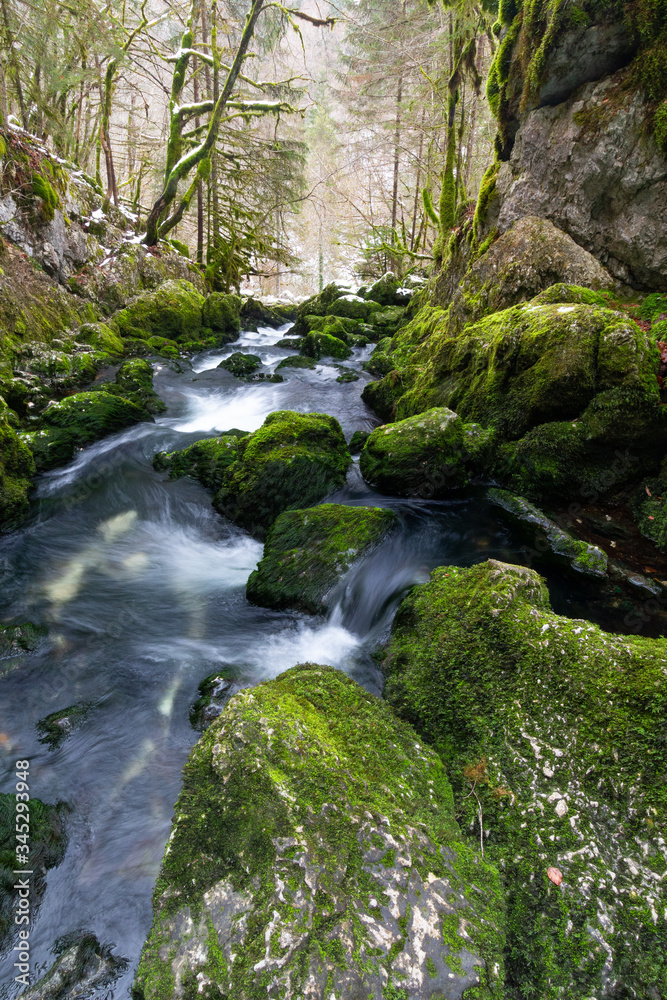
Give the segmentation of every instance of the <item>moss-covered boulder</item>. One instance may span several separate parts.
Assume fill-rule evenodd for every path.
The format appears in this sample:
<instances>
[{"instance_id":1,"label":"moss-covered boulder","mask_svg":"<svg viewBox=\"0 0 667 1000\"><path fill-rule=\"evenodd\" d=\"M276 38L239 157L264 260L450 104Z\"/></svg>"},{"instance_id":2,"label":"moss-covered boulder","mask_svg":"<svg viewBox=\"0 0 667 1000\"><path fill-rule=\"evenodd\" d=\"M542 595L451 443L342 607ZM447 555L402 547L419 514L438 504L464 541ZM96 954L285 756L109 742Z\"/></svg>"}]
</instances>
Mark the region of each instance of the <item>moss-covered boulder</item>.
<instances>
[{"instance_id":1,"label":"moss-covered boulder","mask_svg":"<svg viewBox=\"0 0 667 1000\"><path fill-rule=\"evenodd\" d=\"M301 355L296 355L285 358L278 363L277 369L288 368L314 369L317 367L315 359Z\"/></svg>"},{"instance_id":2,"label":"moss-covered boulder","mask_svg":"<svg viewBox=\"0 0 667 1000\"><path fill-rule=\"evenodd\" d=\"M21 434L22 439L32 450L38 471L44 471L66 463L72 459L76 450L105 436L137 423L153 419L144 409L124 398L104 391L83 392L48 406L40 418L39 429Z\"/></svg>"},{"instance_id":3,"label":"moss-covered boulder","mask_svg":"<svg viewBox=\"0 0 667 1000\"><path fill-rule=\"evenodd\" d=\"M202 311L205 304L204 297L191 282L183 279L174 279L165 282L153 291L142 293L135 298L122 310L113 316L114 324L123 337L146 339L156 335L183 342L195 339L203 328Z\"/></svg>"},{"instance_id":4,"label":"moss-covered boulder","mask_svg":"<svg viewBox=\"0 0 667 1000\"><path fill-rule=\"evenodd\" d=\"M352 455L360 454L370 435L371 431L364 431L358 430L353 433L348 446L351 454Z\"/></svg>"},{"instance_id":5,"label":"moss-covered boulder","mask_svg":"<svg viewBox=\"0 0 667 1000\"><path fill-rule=\"evenodd\" d=\"M10 422L11 412L0 396L0 530L5 530L14 526L27 514L29 505L28 498L31 487L31 481L35 471L35 466L31 450L19 436Z\"/></svg>"},{"instance_id":6,"label":"moss-covered boulder","mask_svg":"<svg viewBox=\"0 0 667 1000\"><path fill-rule=\"evenodd\" d=\"M332 589L357 558L382 539L397 522L394 512L386 509L325 504L305 510L290 510L280 515L268 531L262 560L247 582L246 595L252 603L275 609L293 609L312 614L324 613L330 607L328 597Z\"/></svg>"},{"instance_id":7,"label":"moss-covered boulder","mask_svg":"<svg viewBox=\"0 0 667 1000\"><path fill-rule=\"evenodd\" d=\"M77 729L84 723L92 707L90 703L79 703L50 714L38 722L36 727L39 734L40 742L45 744L51 749L56 749Z\"/></svg>"},{"instance_id":8,"label":"moss-covered boulder","mask_svg":"<svg viewBox=\"0 0 667 1000\"><path fill-rule=\"evenodd\" d=\"M213 722L222 712L227 702L239 689L237 670L232 667L226 667L207 677L198 685L199 698L192 706L189 714L191 725L198 730L203 730Z\"/></svg>"},{"instance_id":9,"label":"moss-covered boulder","mask_svg":"<svg viewBox=\"0 0 667 1000\"><path fill-rule=\"evenodd\" d=\"M663 996L667 987L667 929L662 886L667 870L664 846L666 820L664 719L667 708L667 648L665 641L606 634L590 623L563 618L551 613L546 585L534 571L491 561L468 569L447 566L433 572L430 583L414 589L399 608L386 661L388 702L440 751L452 782L461 826L485 844L485 858L499 865L507 889L508 933L506 955L507 997L612 997L618 988L634 996Z\"/></svg>"},{"instance_id":10,"label":"moss-covered boulder","mask_svg":"<svg viewBox=\"0 0 667 1000\"><path fill-rule=\"evenodd\" d=\"M10 946L20 928L14 922L17 904L17 894L14 888L17 880L16 870L24 867L33 873L28 877L30 884L30 916L33 920L46 888L46 872L60 863L64 856L66 845L65 820L68 808L63 804L53 805L43 803L39 799L31 797L28 805L18 803L15 794L0 793L0 951ZM23 840L17 841L18 826L22 825L19 817L24 809L29 815L29 865L22 866L18 862L17 846L23 845Z\"/></svg>"},{"instance_id":11,"label":"moss-covered boulder","mask_svg":"<svg viewBox=\"0 0 667 1000\"><path fill-rule=\"evenodd\" d=\"M359 320L338 316L324 315L326 316L310 316L306 317L310 332L322 333L338 338L349 345L363 333L364 326Z\"/></svg>"},{"instance_id":12,"label":"moss-covered boulder","mask_svg":"<svg viewBox=\"0 0 667 1000\"><path fill-rule=\"evenodd\" d=\"M471 988L479 998L495 996L502 987L502 904L496 871L461 840L454 816L450 789L443 765L406 724L398 722L387 705L332 668L305 664L232 699L194 749L187 764L169 844L155 891L153 927L143 951L134 986L136 1000L161 1000L195 995L251 997L361 997L372 1000L434 996L460 998Z\"/></svg>"},{"instance_id":13,"label":"moss-covered boulder","mask_svg":"<svg viewBox=\"0 0 667 1000\"><path fill-rule=\"evenodd\" d=\"M311 330L309 318L316 316L325 316L328 308L333 302L341 297L345 293L334 283L330 283L319 293L306 300L299 305L293 331L295 335L303 336Z\"/></svg>"},{"instance_id":14,"label":"moss-covered boulder","mask_svg":"<svg viewBox=\"0 0 667 1000\"><path fill-rule=\"evenodd\" d=\"M153 459L153 467L159 471L168 471L171 478L180 478L187 475L197 479L207 488L216 491L221 487L225 470L237 459L239 442L242 438L247 436L246 432L234 429L219 437L201 440L184 449L170 453L158 452Z\"/></svg>"},{"instance_id":15,"label":"moss-covered boulder","mask_svg":"<svg viewBox=\"0 0 667 1000\"><path fill-rule=\"evenodd\" d=\"M30 622L23 622L16 625L8 625L0 626L0 659L12 657L36 650L47 633L47 629L41 626L37 626Z\"/></svg>"},{"instance_id":16,"label":"moss-covered boulder","mask_svg":"<svg viewBox=\"0 0 667 1000\"><path fill-rule=\"evenodd\" d=\"M105 383L100 387L100 391L123 397L151 414L157 414L165 412L167 408L153 388L153 368L150 363L142 359L132 359L123 363L117 373L113 383Z\"/></svg>"},{"instance_id":17,"label":"moss-covered boulder","mask_svg":"<svg viewBox=\"0 0 667 1000\"><path fill-rule=\"evenodd\" d=\"M258 326L278 327L295 319L297 311L297 307L290 304L278 303L270 305L252 296L242 302L240 309L240 319L243 330L257 330Z\"/></svg>"},{"instance_id":18,"label":"moss-covered boulder","mask_svg":"<svg viewBox=\"0 0 667 1000\"><path fill-rule=\"evenodd\" d=\"M434 408L412 418L377 428L370 434L361 452L360 469L367 482L384 492L400 495L409 495L430 498L445 494L450 489L465 485L476 470L485 467L485 459L493 444L493 436L476 425L465 424L457 414L445 408Z\"/></svg>"},{"instance_id":19,"label":"moss-covered boulder","mask_svg":"<svg viewBox=\"0 0 667 1000\"><path fill-rule=\"evenodd\" d=\"M304 356L318 360L324 357L331 357L343 360L351 356L351 350L345 342L337 338L326 333L313 332L306 335L303 339L301 347L301 352Z\"/></svg>"},{"instance_id":20,"label":"moss-covered boulder","mask_svg":"<svg viewBox=\"0 0 667 1000\"><path fill-rule=\"evenodd\" d=\"M372 284L370 288L366 291L364 297L369 300L376 302L384 307L390 307L406 305L410 296L401 293L401 282L392 272L388 272Z\"/></svg>"},{"instance_id":21,"label":"moss-covered boulder","mask_svg":"<svg viewBox=\"0 0 667 1000\"><path fill-rule=\"evenodd\" d=\"M524 498L501 489L493 488L488 491L488 497L501 508L513 523L519 527L530 541L531 551L538 552L545 556L549 554L556 560L564 563L576 571L591 576L604 577L607 571L608 561L606 553L597 546L592 545L575 538L548 517L540 510Z\"/></svg>"},{"instance_id":22,"label":"moss-covered boulder","mask_svg":"<svg viewBox=\"0 0 667 1000\"><path fill-rule=\"evenodd\" d=\"M256 355L239 352L235 352L219 363L218 367L226 370L235 376L241 378L249 376L256 372L262 363L261 358Z\"/></svg>"},{"instance_id":23,"label":"moss-covered boulder","mask_svg":"<svg viewBox=\"0 0 667 1000\"><path fill-rule=\"evenodd\" d=\"M374 313L371 319L373 327L379 332L375 339L393 335L406 321L407 311L404 307L394 306L385 307Z\"/></svg>"},{"instance_id":24,"label":"moss-covered boulder","mask_svg":"<svg viewBox=\"0 0 667 1000\"><path fill-rule=\"evenodd\" d=\"M98 323L88 323L81 326L77 334L77 340L94 348L112 355L122 355L126 349L123 341L113 329L105 323L100 322Z\"/></svg>"},{"instance_id":25,"label":"moss-covered boulder","mask_svg":"<svg viewBox=\"0 0 667 1000\"><path fill-rule=\"evenodd\" d=\"M381 309L379 303L350 294L346 294L334 300L327 308L326 315L330 316L343 317L364 322L372 322L373 315Z\"/></svg>"},{"instance_id":26,"label":"moss-covered boulder","mask_svg":"<svg viewBox=\"0 0 667 1000\"><path fill-rule=\"evenodd\" d=\"M318 503L329 493L343 485L351 459L338 421L331 416L319 413L298 413L291 411L278 411L269 415L260 429L239 442L236 460L224 471L222 487L213 500L216 509L260 538L279 514L286 510L301 508Z\"/></svg>"},{"instance_id":27,"label":"moss-covered boulder","mask_svg":"<svg viewBox=\"0 0 667 1000\"><path fill-rule=\"evenodd\" d=\"M241 300L238 296L219 292L212 292L205 301L202 310L202 320L203 326L214 331L219 343L231 342L237 338L241 328L240 315Z\"/></svg>"}]
</instances>

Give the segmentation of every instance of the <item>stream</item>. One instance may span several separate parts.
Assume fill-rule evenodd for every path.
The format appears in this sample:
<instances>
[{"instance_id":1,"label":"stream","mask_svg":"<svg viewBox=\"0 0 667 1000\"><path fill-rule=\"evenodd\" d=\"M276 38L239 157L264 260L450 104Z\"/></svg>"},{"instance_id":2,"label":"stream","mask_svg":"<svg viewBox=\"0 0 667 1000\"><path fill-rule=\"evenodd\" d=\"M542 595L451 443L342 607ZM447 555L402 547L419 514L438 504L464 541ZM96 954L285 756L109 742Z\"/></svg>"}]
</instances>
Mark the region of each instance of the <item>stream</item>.
<instances>
[{"instance_id":1,"label":"stream","mask_svg":"<svg viewBox=\"0 0 667 1000\"><path fill-rule=\"evenodd\" d=\"M179 363L156 361L155 387L169 408L154 424L140 424L84 449L70 465L40 477L30 521L0 541L0 605L4 622L30 621L48 626L48 639L22 661L0 660L0 791L14 790L14 761L29 758L32 797L69 803L67 852L61 865L48 873L46 892L30 934L33 980L52 964L54 940L73 931L91 932L130 964L105 997L127 998L141 948L151 924L151 895L169 833L183 765L198 734L188 720L200 681L226 664L234 667L241 684L254 685L304 661L329 663L345 671L377 695L383 682L372 653L389 629L398 602L409 586L426 580L431 569L442 564L468 565L491 557L522 563L521 542L478 488L439 503L391 498L373 492L362 480L355 460L345 487L327 499L348 504L391 506L400 516L400 528L348 573L328 620L258 608L245 601L245 581L262 556L262 545L213 511L210 493L190 479L171 480L151 467L155 452L176 449L233 427L253 431L276 409L328 412L338 418L346 436L379 423L359 397L368 375L355 382L337 383L340 366L322 362L315 370L283 369L284 383L242 382L216 365L237 349L259 354L267 372L291 351L276 346L289 327L244 334L234 344ZM81 702L92 706L82 725L54 750L40 742L36 723L49 714ZM575 580L535 564L548 578L554 609L565 615L593 617ZM12 956L0 958L0 994L14 996ZM357 349L343 366L358 369L372 348Z\"/></svg>"}]
</instances>

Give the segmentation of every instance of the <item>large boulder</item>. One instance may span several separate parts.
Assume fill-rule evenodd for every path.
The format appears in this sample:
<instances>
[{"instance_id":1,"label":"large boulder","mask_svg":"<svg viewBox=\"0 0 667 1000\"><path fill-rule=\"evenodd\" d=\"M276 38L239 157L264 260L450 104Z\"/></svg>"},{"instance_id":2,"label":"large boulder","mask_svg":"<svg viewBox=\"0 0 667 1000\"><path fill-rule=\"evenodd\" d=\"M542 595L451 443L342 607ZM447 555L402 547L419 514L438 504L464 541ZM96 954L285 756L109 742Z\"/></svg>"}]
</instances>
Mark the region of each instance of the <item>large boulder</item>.
<instances>
[{"instance_id":1,"label":"large boulder","mask_svg":"<svg viewBox=\"0 0 667 1000\"><path fill-rule=\"evenodd\" d=\"M281 514L268 531L262 559L248 580L246 594L250 602L266 607L278 609L290 608L312 614L324 613L330 606L329 594L354 561L379 542L397 522L396 515L389 509L325 504L304 510L292 510Z\"/></svg>"},{"instance_id":2,"label":"large boulder","mask_svg":"<svg viewBox=\"0 0 667 1000\"><path fill-rule=\"evenodd\" d=\"M377 428L368 437L361 452L360 469L365 480L385 493L432 498L446 494L448 490L466 485L475 471L483 467L493 444L492 435L474 424L465 424L457 414L444 407L430 409L411 418Z\"/></svg>"},{"instance_id":3,"label":"large boulder","mask_svg":"<svg viewBox=\"0 0 667 1000\"><path fill-rule=\"evenodd\" d=\"M333 668L306 664L234 697L196 745L185 768L184 783L155 893L153 926L142 954L133 990L136 1000L180 1000L191 996L218 997L346 998L419 1000L427 995L457 1000L465 995L492 996L502 989L502 902L495 870L461 839L453 813L450 787L442 763L387 706Z\"/></svg>"},{"instance_id":4,"label":"large boulder","mask_svg":"<svg viewBox=\"0 0 667 1000\"><path fill-rule=\"evenodd\" d=\"M179 478L189 476L199 480L206 488L216 491L221 487L225 470L237 459L239 442L247 433L234 429L219 437L201 440L184 449L170 453L158 452L153 459L154 468L159 471L168 471L171 478Z\"/></svg>"},{"instance_id":5,"label":"large boulder","mask_svg":"<svg viewBox=\"0 0 667 1000\"><path fill-rule=\"evenodd\" d=\"M153 291L143 293L132 299L124 309L114 315L113 321L122 336L140 339L146 339L156 335L175 340L190 341L199 335L203 325L202 312L205 302L204 297L191 282L182 279L166 281Z\"/></svg>"},{"instance_id":6,"label":"large boulder","mask_svg":"<svg viewBox=\"0 0 667 1000\"><path fill-rule=\"evenodd\" d=\"M218 336L220 342L231 342L237 338L241 328L240 313L241 301L239 296L218 292L213 292L207 297L202 310L202 321L204 326L213 330Z\"/></svg>"},{"instance_id":7,"label":"large boulder","mask_svg":"<svg viewBox=\"0 0 667 1000\"><path fill-rule=\"evenodd\" d=\"M445 756L462 828L485 843L485 858L499 865L507 892L506 996L573 997L663 996L667 987L667 926L662 885L666 876L665 715L667 708L667 650L665 641L606 634L590 623L559 617L551 612L546 585L533 570L492 561L467 569L450 566L435 570L428 584L414 589L399 608L386 660L386 695L391 705Z\"/></svg>"},{"instance_id":8,"label":"large boulder","mask_svg":"<svg viewBox=\"0 0 667 1000\"><path fill-rule=\"evenodd\" d=\"M76 450L105 436L140 422L154 420L146 410L125 398L104 391L82 392L49 406L41 416L38 430L26 432L20 436L32 451L38 471L45 471L70 462Z\"/></svg>"},{"instance_id":9,"label":"large boulder","mask_svg":"<svg viewBox=\"0 0 667 1000\"><path fill-rule=\"evenodd\" d=\"M23 442L10 422L10 410L0 396L0 531L14 526L28 513L28 498L31 487L31 481L35 471L35 464L29 447Z\"/></svg>"},{"instance_id":10,"label":"large boulder","mask_svg":"<svg viewBox=\"0 0 667 1000\"><path fill-rule=\"evenodd\" d=\"M116 374L114 382L103 383L100 387L100 391L123 397L151 414L163 413L167 409L166 405L153 388L153 367L149 362L142 359L132 359L123 363Z\"/></svg>"},{"instance_id":11,"label":"large boulder","mask_svg":"<svg viewBox=\"0 0 667 1000\"><path fill-rule=\"evenodd\" d=\"M326 414L277 411L268 416L260 429L239 441L236 460L224 470L221 488L214 498L214 506L222 513L261 539L278 514L286 510L300 508L318 503L328 494L344 484L351 458L338 420Z\"/></svg>"},{"instance_id":12,"label":"large boulder","mask_svg":"<svg viewBox=\"0 0 667 1000\"><path fill-rule=\"evenodd\" d=\"M301 352L304 356L318 360L323 357L331 357L344 360L350 357L352 353L346 342L338 338L327 333L313 332L306 335L303 339L301 346Z\"/></svg>"}]
</instances>

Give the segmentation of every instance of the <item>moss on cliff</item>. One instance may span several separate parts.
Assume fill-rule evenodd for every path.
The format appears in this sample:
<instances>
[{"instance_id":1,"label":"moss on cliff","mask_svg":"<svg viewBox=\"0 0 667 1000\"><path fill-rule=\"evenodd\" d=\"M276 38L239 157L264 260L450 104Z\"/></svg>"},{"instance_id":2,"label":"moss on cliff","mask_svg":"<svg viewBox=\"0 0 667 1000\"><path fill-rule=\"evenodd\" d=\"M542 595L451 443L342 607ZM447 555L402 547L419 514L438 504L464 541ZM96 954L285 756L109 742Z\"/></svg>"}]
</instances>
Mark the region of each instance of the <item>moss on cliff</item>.
<instances>
[{"instance_id":1,"label":"moss on cliff","mask_svg":"<svg viewBox=\"0 0 667 1000\"><path fill-rule=\"evenodd\" d=\"M618 988L638 996L662 996L667 988L667 926L660 884L667 870L664 842L667 798L664 718L667 710L667 651L665 641L607 635L590 623L561 618L551 613L546 586L534 571L491 561L467 570L449 566L435 571L428 585L414 589L398 611L386 661L388 701L439 750L448 768L462 828L485 843L485 856L500 866L507 891L508 935L506 955L507 997L596 997Z\"/></svg>"}]
</instances>

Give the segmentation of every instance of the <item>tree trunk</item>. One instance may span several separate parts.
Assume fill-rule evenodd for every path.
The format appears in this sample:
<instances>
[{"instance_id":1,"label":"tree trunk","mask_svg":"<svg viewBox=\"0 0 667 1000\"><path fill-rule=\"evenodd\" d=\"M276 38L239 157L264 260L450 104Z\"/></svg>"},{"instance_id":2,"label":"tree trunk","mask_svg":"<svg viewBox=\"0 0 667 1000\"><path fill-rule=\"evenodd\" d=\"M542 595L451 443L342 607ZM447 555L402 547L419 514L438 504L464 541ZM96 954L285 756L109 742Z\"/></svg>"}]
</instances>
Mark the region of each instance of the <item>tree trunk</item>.
<instances>
[{"instance_id":1,"label":"tree trunk","mask_svg":"<svg viewBox=\"0 0 667 1000\"><path fill-rule=\"evenodd\" d=\"M396 116L395 133L394 156L393 188L392 201L392 230L395 230L397 220L398 198L399 169L400 165L400 146L401 124L401 110L403 83L403 73L399 73L396 101Z\"/></svg>"}]
</instances>

